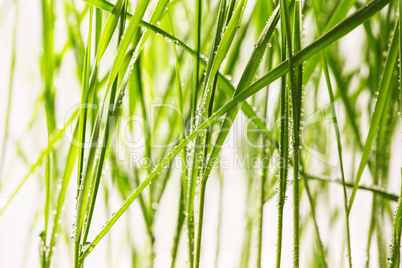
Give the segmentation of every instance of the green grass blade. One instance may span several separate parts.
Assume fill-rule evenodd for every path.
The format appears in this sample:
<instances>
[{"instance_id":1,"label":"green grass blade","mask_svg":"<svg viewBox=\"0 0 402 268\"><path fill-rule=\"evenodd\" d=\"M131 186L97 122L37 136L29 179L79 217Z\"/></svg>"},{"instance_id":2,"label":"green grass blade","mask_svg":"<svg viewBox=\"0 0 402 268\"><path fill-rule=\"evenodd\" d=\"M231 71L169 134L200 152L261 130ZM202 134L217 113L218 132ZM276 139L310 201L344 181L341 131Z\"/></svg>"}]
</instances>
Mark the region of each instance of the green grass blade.
<instances>
[{"instance_id":1,"label":"green grass blade","mask_svg":"<svg viewBox=\"0 0 402 268\"><path fill-rule=\"evenodd\" d=\"M295 1L294 32L294 40L292 40L290 21L288 13L288 8L285 1L281 0L280 2L282 31L285 31L286 35L286 41L288 53L288 62L290 85L291 104L293 119L293 156L294 160L293 169L294 180L293 189L293 263L294 267L299 267L299 246L300 242L299 239L300 234L299 220L299 173L300 131L301 111L302 77L303 71L301 65L295 67L293 63L293 52L292 45L297 53L301 48L301 12L300 1Z\"/></svg>"},{"instance_id":2,"label":"green grass blade","mask_svg":"<svg viewBox=\"0 0 402 268\"><path fill-rule=\"evenodd\" d=\"M247 0L242 0L238 5L235 12L231 18L228 24L218 48L214 62L211 68L211 72L210 73L213 77L218 71L223 61L227 54L231 44L235 36L235 34L238 28L242 18L246 4L247 4Z\"/></svg>"},{"instance_id":3,"label":"green grass blade","mask_svg":"<svg viewBox=\"0 0 402 268\"><path fill-rule=\"evenodd\" d=\"M389 267L390 267L394 268L399 267L400 259L400 241L401 237L402 221L402 201L401 197L395 214L395 215L392 238L391 251L391 255L389 259L386 261L389 263Z\"/></svg>"},{"instance_id":4,"label":"green grass blade","mask_svg":"<svg viewBox=\"0 0 402 268\"><path fill-rule=\"evenodd\" d=\"M279 268L281 264L282 250L283 214L284 206L286 199L286 195L288 176L289 150L289 92L287 88L286 77L285 73L281 78L280 101L280 148L279 146L280 161L281 161L279 169L279 184L278 201L277 205L278 209L277 232L276 255L276 267ZM284 27L281 27L281 60L284 61L286 60L286 39Z\"/></svg>"},{"instance_id":5,"label":"green grass blade","mask_svg":"<svg viewBox=\"0 0 402 268\"><path fill-rule=\"evenodd\" d=\"M123 8L124 0L118 0L115 5L111 11L111 12L104 28L99 42L97 54L96 59L96 64L98 65L106 49L109 44L113 34L117 26L118 21Z\"/></svg>"},{"instance_id":6,"label":"green grass blade","mask_svg":"<svg viewBox=\"0 0 402 268\"><path fill-rule=\"evenodd\" d=\"M358 171L356 175L355 186L352 192L349 203L348 213L350 213L362 174L367 163L371 150L372 145L377 132L378 127L384 110L387 97L390 91L390 84L393 73L395 66L398 54L398 50L399 32L396 23L396 27L394 31L394 35L391 44L389 48L388 55L379 88L378 92L379 92L377 103L376 102L374 113L371 120L369 132L363 150L363 152Z\"/></svg>"},{"instance_id":7,"label":"green grass blade","mask_svg":"<svg viewBox=\"0 0 402 268\"><path fill-rule=\"evenodd\" d=\"M227 114L211 153L210 157L202 177L200 184L199 220L199 228L197 234L197 247L200 251L201 243L201 237L202 231L201 229L203 217L205 189L208 178L211 172L216 159L225 140L231 126L241 106L236 107L238 108L232 110ZM267 46L268 42L272 35L279 19L278 7L273 13L271 19L267 23L258 41L250 58L234 95L241 91L250 84L256 72ZM196 253L200 255L200 252ZM219 54L219 47L218 52Z\"/></svg>"},{"instance_id":8,"label":"green grass blade","mask_svg":"<svg viewBox=\"0 0 402 268\"><path fill-rule=\"evenodd\" d=\"M215 36L209 54L209 59L205 73L205 80L202 95L202 100L200 104L199 111L197 115L202 117L198 120L203 120L203 117L208 118L212 112L217 80L217 75L212 76L211 71L217 54L219 46L222 40L222 34L224 34L224 24L226 5L226 1L220 1L218 13L217 23ZM196 172L193 172L193 180L196 180L200 175L207 160L208 148L210 141L210 126L206 131L205 135L203 135L196 140L195 149L195 158L197 162L193 167ZM194 267L198 268L200 264L201 242L203 212L203 208L199 210L195 248ZM203 207L205 195L205 187L201 184L200 186L199 205ZM198 52L197 60L199 63L200 57Z\"/></svg>"},{"instance_id":9,"label":"green grass blade","mask_svg":"<svg viewBox=\"0 0 402 268\"><path fill-rule=\"evenodd\" d=\"M109 79L110 86L117 76L126 53L128 48L132 41L136 33L139 29L138 26L144 14L146 9L148 6L149 0L142 0L137 4L136 10L134 14L130 19L121 42L118 49L117 54L115 58L113 66L110 72Z\"/></svg>"},{"instance_id":10,"label":"green grass blade","mask_svg":"<svg viewBox=\"0 0 402 268\"><path fill-rule=\"evenodd\" d=\"M49 246L49 253L47 263L47 268L50 268L51 260L56 242L56 235L58 232L60 221L61 214L65 199L69 182L75 165L75 161L77 157L78 147L71 143L69 149L66 160L66 164L61 184L60 192L57 201L56 212L54 216L53 225ZM78 138L78 124L77 122L73 136L74 140Z\"/></svg>"},{"instance_id":11,"label":"green grass blade","mask_svg":"<svg viewBox=\"0 0 402 268\"><path fill-rule=\"evenodd\" d=\"M162 17L162 16L167 8L168 9L169 0L159 0L155 8L149 21L149 24L154 25L158 23L158 22ZM149 31L147 31L143 33L143 36L137 49L136 53L139 54L139 53L143 48L151 32Z\"/></svg>"},{"instance_id":12,"label":"green grass blade","mask_svg":"<svg viewBox=\"0 0 402 268\"><path fill-rule=\"evenodd\" d=\"M400 264L400 245L402 229L402 183L401 185L400 195L398 204L394 218L392 238L392 242L390 250L391 254L389 259L387 260L392 268L397 268ZM402 22L399 18L399 63L398 61L399 67L399 89L400 93L399 98L400 96L399 115L399 121L402 122L402 85L402 79L401 81L402 73L402 67L400 64L402 57ZM400 0L398 2L398 9L400 13L402 9L402 1ZM401 180L402 182L402 165L400 169Z\"/></svg>"},{"instance_id":13,"label":"green grass blade","mask_svg":"<svg viewBox=\"0 0 402 268\"><path fill-rule=\"evenodd\" d=\"M89 20L89 28L84 66L82 81L82 87L79 123L79 158L78 167L77 200L75 229L74 242L74 268L79 268L80 265L79 260L80 246L82 230L84 219L85 210L87 194L89 183L87 183L88 179L84 176L84 170L83 166L84 162L84 154L85 138L87 115L88 93L90 70L90 65L92 42L92 30L93 8L91 5L90 9Z\"/></svg>"},{"instance_id":14,"label":"green grass blade","mask_svg":"<svg viewBox=\"0 0 402 268\"><path fill-rule=\"evenodd\" d=\"M86 189L84 185L84 195L85 195L83 204L87 213L87 219L85 223L85 229L83 233L83 243L86 243L87 236L88 236L93 214L98 191L100 183L100 179L106 154L108 148L110 133L112 134L115 126L110 124L110 119L113 114L115 117L115 106L113 106L115 101L118 78L116 78L113 82L110 93L106 120L102 138L103 138L101 151L97 158L97 161L94 167L94 161L96 157L96 145L100 143L98 142L102 116L102 111L104 111L104 105L98 112L98 117L93 130L91 142L92 146L89 152L85 176L86 182ZM120 43L124 30L126 21L124 20L127 0L123 6L123 13L121 13L120 18L119 37L118 44ZM89 187L91 182L94 187ZM107 94L105 94L105 101L107 97Z\"/></svg>"}]
</instances>

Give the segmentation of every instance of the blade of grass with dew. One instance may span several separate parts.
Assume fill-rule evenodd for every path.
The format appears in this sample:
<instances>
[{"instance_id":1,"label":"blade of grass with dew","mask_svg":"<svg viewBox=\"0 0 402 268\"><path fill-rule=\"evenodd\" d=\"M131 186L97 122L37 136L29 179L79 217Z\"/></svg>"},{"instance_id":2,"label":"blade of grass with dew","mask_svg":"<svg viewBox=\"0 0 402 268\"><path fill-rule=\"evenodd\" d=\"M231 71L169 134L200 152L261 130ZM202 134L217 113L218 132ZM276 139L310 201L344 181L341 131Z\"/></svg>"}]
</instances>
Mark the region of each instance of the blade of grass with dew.
<instances>
[{"instance_id":1,"label":"blade of grass with dew","mask_svg":"<svg viewBox=\"0 0 402 268\"><path fill-rule=\"evenodd\" d=\"M92 39L92 32L93 8L91 5L89 13L89 30L87 40L87 45L83 71L80 111L79 124L79 138L78 169L77 196L76 217L74 239L74 268L80 268L79 255L81 250L80 246L85 210L87 194L88 189L90 180L84 176L84 170L83 166L84 162L84 150L86 126L87 114L88 93L90 70Z\"/></svg>"},{"instance_id":2,"label":"blade of grass with dew","mask_svg":"<svg viewBox=\"0 0 402 268\"><path fill-rule=\"evenodd\" d=\"M195 89L192 99L192 107L193 125L196 126L202 121L207 109L204 106L208 107L211 91L208 91L209 85L212 81L211 78L215 76L228 52L230 46L233 40L239 24L243 15L247 0L242 0L238 5L234 14L231 18L220 42L215 55L211 60L212 64L207 67L206 80L201 102L196 115L196 111L195 109L197 105L196 99L198 95L198 75L200 55L199 48L197 44L198 37L196 37L196 48L195 69L196 76L194 85ZM190 260L190 267L193 267L193 258L195 258L194 263L196 267L199 267L199 253L198 238L197 239L195 253L193 248L194 234L194 200L197 178L201 176L201 174L203 163L203 155L202 144L204 141L204 135L202 134L195 141L192 171L192 175L189 179L187 192L188 196L187 201L187 228L189 244ZM202 203L203 194L201 191L205 189L200 185L200 203ZM197 225L202 228L201 222ZM197 229L197 236L200 235ZM199 116L198 120L195 119ZM202 213L204 211L198 211ZM216 46L212 48L215 49Z\"/></svg>"},{"instance_id":3,"label":"blade of grass with dew","mask_svg":"<svg viewBox=\"0 0 402 268\"><path fill-rule=\"evenodd\" d=\"M237 6L236 10L229 22L223 36L216 53L215 59L213 64L211 68L210 75L213 76L217 73L223 61L227 54L231 44L234 38L242 18L247 2L247 0L242 0Z\"/></svg>"},{"instance_id":4,"label":"blade of grass with dew","mask_svg":"<svg viewBox=\"0 0 402 268\"><path fill-rule=\"evenodd\" d=\"M83 253L80 259L84 259L94 248L142 191L153 179L162 168L193 139L204 129L227 112L250 96L254 94L264 87L288 72L287 62L284 62L271 71L266 75L258 80L242 92L236 96L228 103L206 120L161 161L161 162L134 192L130 196L119 209L113 217L106 224L99 234L95 238L93 241ZM382 9L389 1L387 0L375 0L354 13L327 33L298 53L294 55L294 61L295 65L301 64L304 60L317 53L348 33Z\"/></svg>"},{"instance_id":5,"label":"blade of grass with dew","mask_svg":"<svg viewBox=\"0 0 402 268\"><path fill-rule=\"evenodd\" d=\"M226 5L226 1L221 1L219 6L218 15L218 20L216 28L216 33L214 38L213 45L210 51L208 64L206 72L208 79L206 80L212 79L209 75L219 44L221 42L222 34L224 34L224 25ZM215 73L211 86L212 88L204 88L203 95L205 95L204 116L207 118L211 116L213 112L213 108L215 104L215 98L219 73ZM202 166L204 169L208 159L208 154L211 147L212 129L213 125L208 127L205 133L204 146L204 154ZM206 86L209 82L204 83Z\"/></svg>"},{"instance_id":6,"label":"blade of grass with dew","mask_svg":"<svg viewBox=\"0 0 402 268\"><path fill-rule=\"evenodd\" d=\"M286 78L286 73L281 77L280 100L280 146L279 152L280 156L279 179L279 188L277 204L278 211L277 230L276 255L276 268L279 268L281 265L282 251L283 229L283 214L284 206L286 199L286 194L288 177L289 151L289 91L287 87ZM284 27L281 27L280 33L281 37L281 58L282 62L286 60L286 36ZM281 26L283 23L281 20Z\"/></svg>"},{"instance_id":7,"label":"blade of grass with dew","mask_svg":"<svg viewBox=\"0 0 402 268\"><path fill-rule=\"evenodd\" d=\"M57 235L60 223L61 214L65 199L69 182L75 165L75 161L77 157L78 151L78 147L71 143L70 144L68 152L66 159L66 164L61 184L60 192L58 196L56 209L56 213L54 214L53 227L50 239L48 256L47 263L47 268L50 268L51 260L56 242L56 235ZM73 137L75 140L78 139L78 128L79 124L77 121Z\"/></svg>"},{"instance_id":8,"label":"blade of grass with dew","mask_svg":"<svg viewBox=\"0 0 402 268\"><path fill-rule=\"evenodd\" d=\"M292 46L294 46L296 52L300 50L301 43L300 36L300 20L295 16L300 16L299 12L300 12L299 1L295 3L295 9L299 11L295 12L294 25L295 32L294 39L294 45L292 39L290 22L290 18L288 14L288 7L285 0L281 0L280 3L282 32L285 31L286 41L285 47L287 47L290 87L291 105L290 105L293 117L293 155L294 159L293 170L294 179L293 190L293 263L294 267L299 267L299 247L300 243L299 238L300 234L299 219L299 169L300 133L301 109L302 101L301 103L302 85L302 66L295 67L293 63L293 50Z\"/></svg>"},{"instance_id":9,"label":"blade of grass with dew","mask_svg":"<svg viewBox=\"0 0 402 268\"><path fill-rule=\"evenodd\" d=\"M79 188L81 184L83 168L84 160L84 148L86 132L87 118L87 109L86 105L88 104L88 94L90 66L90 58L92 30L92 12L90 12L90 21L89 28L90 30L88 34L87 42L88 42L86 51L85 52L83 67L82 83L81 90L81 100L79 113L79 136L78 140L79 144L78 163L77 188L77 197L79 194ZM92 11L92 6L90 11Z\"/></svg>"},{"instance_id":10,"label":"blade of grass with dew","mask_svg":"<svg viewBox=\"0 0 402 268\"><path fill-rule=\"evenodd\" d=\"M373 185L383 185L383 187L387 187L387 183L388 159L389 146L391 145L389 137L393 136L389 132L388 134L390 121L393 126L391 115L395 112L390 108L394 107L395 96L396 90L397 76L394 75L390 84L391 90L387 97L383 118L380 123L376 139L375 158L375 175L373 178ZM387 266L385 244L382 230L384 225L384 200L379 196L373 196L372 211L370 223L374 225L376 230L376 234L378 258L378 263L379 267L383 267Z\"/></svg>"},{"instance_id":11,"label":"blade of grass with dew","mask_svg":"<svg viewBox=\"0 0 402 268\"><path fill-rule=\"evenodd\" d=\"M202 98L197 116L199 121L203 120L204 117L209 117L212 111L213 100L216 87L217 75L211 73L212 67L215 63L215 59L221 42L225 39L224 24L226 5L226 1L224 0L219 2L219 8L215 35L209 55L209 59L205 73L205 79L204 86L201 98ZM210 139L210 127L206 130L205 137L204 135L197 137L195 145L194 154L195 158L193 168L193 180L198 178L201 174L206 161L208 150L207 146L209 145ZM198 217L196 241L195 246L194 267L199 267L200 260L201 240L200 242L202 223L199 221L204 217L199 214ZM206 189L200 186L200 203L202 202ZM233 40L235 32L226 36L226 38ZM197 55L197 61L201 58ZM212 83L212 90L210 87L210 83ZM201 213L204 211L200 210L198 211ZM188 200L187 200L187 202L193 202ZM224 35L222 39L222 34Z\"/></svg>"},{"instance_id":12,"label":"blade of grass with dew","mask_svg":"<svg viewBox=\"0 0 402 268\"><path fill-rule=\"evenodd\" d=\"M279 158L280 163L278 203L278 224L277 231L276 254L276 259L275 263L277 268L281 267L282 252L282 248L283 216L283 210L285 205L286 197L286 193L289 169L288 165L289 161L289 113L289 91L286 84L286 73L281 77L280 110L281 115L280 118L281 122L280 129L281 127L280 134L280 160ZM286 19L281 19L281 28L280 32L281 36L281 58L282 62L286 60L286 36L284 24Z\"/></svg>"},{"instance_id":13,"label":"blade of grass with dew","mask_svg":"<svg viewBox=\"0 0 402 268\"><path fill-rule=\"evenodd\" d=\"M100 155L94 156L96 153L96 145L99 144L99 130L101 123L103 109L104 111L104 106L99 110L96 124L93 131L92 140L92 147L89 153L87 165L87 181L88 187L85 193L89 201L88 205L84 202L87 212L87 219L84 225L85 227L83 234L83 243L85 243L89 232L90 227L100 182L100 178L107 149L108 148L110 133L113 133L115 125L110 125L110 119L112 115L115 115L115 108L114 104L115 100L118 78L116 77L112 84L108 103L105 124L103 131L103 140L101 144L102 145ZM125 11L127 7L127 0L123 5L122 13L120 15L120 22L118 44L119 45L122 38L125 26ZM95 156L98 162L93 166ZM105 94L104 99L105 103L108 94ZM92 168L93 172L94 176L92 176ZM93 187L89 187L92 183Z\"/></svg>"},{"instance_id":14,"label":"blade of grass with dew","mask_svg":"<svg viewBox=\"0 0 402 268\"><path fill-rule=\"evenodd\" d=\"M205 72L205 76L206 76L203 90L202 95L202 103L205 99L205 104L201 103L204 107L201 108L201 110L204 109L204 116L209 117L212 108L213 102L213 97L215 92L216 84L217 74L211 75L212 66L215 62L215 58L219 45L222 40L222 35L225 31L224 26L225 13L226 7L226 1L221 0L219 4L218 16L217 21L216 32L213 40L208 59L207 67ZM209 88L212 83L212 89ZM198 60L200 57L198 54Z\"/></svg>"},{"instance_id":15,"label":"blade of grass with dew","mask_svg":"<svg viewBox=\"0 0 402 268\"><path fill-rule=\"evenodd\" d=\"M138 30L139 23L144 15L145 11L149 4L149 0L140 0L136 8L134 15L130 19L120 44L111 70L109 76L109 84L110 86L117 76L125 55L129 46L132 41L135 34Z\"/></svg>"},{"instance_id":16,"label":"blade of grass with dew","mask_svg":"<svg viewBox=\"0 0 402 268\"><path fill-rule=\"evenodd\" d=\"M267 47L268 42L270 39L279 20L279 8L276 8L267 23L255 46L251 56L244 71L238 86L233 96L235 96L251 83L258 68ZM240 108L240 105L227 114L211 153L206 167L201 179L200 184L199 218L199 225L197 233L197 245L201 245L202 225L205 193L205 189L207 181L220 150L228 134L230 128ZM219 54L219 47L218 52Z\"/></svg>"},{"instance_id":17,"label":"blade of grass with dew","mask_svg":"<svg viewBox=\"0 0 402 268\"><path fill-rule=\"evenodd\" d=\"M372 145L377 132L378 127L385 107L385 103L388 95L390 91L390 83L393 72L396 62L398 54L398 44L399 32L397 27L398 22L394 31L394 35L391 43L389 49L385 67L384 68L382 77L378 91L378 100L376 103L374 113L371 120L370 127L366 142L364 146L362 157L360 162L358 171L356 175L355 186L352 192L349 203L348 213L350 213L362 174L367 163L371 150Z\"/></svg>"},{"instance_id":18,"label":"blade of grass with dew","mask_svg":"<svg viewBox=\"0 0 402 268\"><path fill-rule=\"evenodd\" d=\"M395 212L394 217L392 237L392 241L390 251L390 258L386 260L390 264L389 267L395 268L400 265L400 251L402 227L402 183L401 184L400 195L398 205ZM400 93L399 98L399 120L402 125L402 68L401 64L402 58L402 21L399 19L399 59L398 63L399 67L399 81L398 85ZM400 0L398 2L399 18L402 11L402 1ZM400 169L401 181L402 182L402 165L400 165Z\"/></svg>"},{"instance_id":19,"label":"blade of grass with dew","mask_svg":"<svg viewBox=\"0 0 402 268\"><path fill-rule=\"evenodd\" d=\"M292 105L293 125L293 162L294 160L293 168L294 182L293 189L294 217L293 221L294 225L294 247L293 251L294 255L294 266L299 268L299 262L300 230L299 224L300 218L300 204L299 189L301 154L301 147L300 142L302 122L303 89L303 66L302 64L295 67L294 76L294 81L292 77L293 63L293 52L290 43L293 41L294 54L301 50L302 36L302 10L301 6L302 2L300 0L296 0L294 8L294 35L292 41L290 34L290 27L287 35L289 64L290 72L290 77ZM323 254L323 247L319 238L318 227L316 228L318 236L320 252ZM315 222L315 214L313 202L310 202L314 220ZM287 18L286 14L283 18ZM326 263L324 258L324 264Z\"/></svg>"},{"instance_id":20,"label":"blade of grass with dew","mask_svg":"<svg viewBox=\"0 0 402 268\"><path fill-rule=\"evenodd\" d=\"M390 250L391 250L390 258L386 259L389 264L389 268L390 267L394 268L399 267L400 259L400 243L402 224L402 198L399 198L399 200L395 215L394 222L392 237L392 242ZM402 177L402 173L401 171L401 175Z\"/></svg>"}]
</instances>

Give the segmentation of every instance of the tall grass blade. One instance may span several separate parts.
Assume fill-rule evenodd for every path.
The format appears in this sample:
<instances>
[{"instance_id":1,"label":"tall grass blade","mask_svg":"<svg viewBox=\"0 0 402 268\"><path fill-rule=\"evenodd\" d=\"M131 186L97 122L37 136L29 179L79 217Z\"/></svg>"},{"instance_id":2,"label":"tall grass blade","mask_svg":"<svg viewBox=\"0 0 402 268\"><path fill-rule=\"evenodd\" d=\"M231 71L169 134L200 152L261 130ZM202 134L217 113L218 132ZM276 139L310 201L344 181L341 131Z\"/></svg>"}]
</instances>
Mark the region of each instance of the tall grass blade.
<instances>
[{"instance_id":1,"label":"tall grass blade","mask_svg":"<svg viewBox=\"0 0 402 268\"><path fill-rule=\"evenodd\" d=\"M400 266L400 251L402 227L402 183L401 186L399 200L395 215L394 216L393 230L392 237L392 242L390 250L390 257L387 261L390 263L389 267L395 268ZM399 97L402 101L402 79L401 81L402 73L402 67L400 64L402 57L402 22L399 18L399 59L398 63L399 67L399 85L398 83L399 91ZM400 100L399 111L399 121L402 122L402 103ZM397 2L399 3L398 8L400 14L402 7L402 2L401 0ZM402 182L402 166L401 164L400 172Z\"/></svg>"},{"instance_id":2,"label":"tall grass blade","mask_svg":"<svg viewBox=\"0 0 402 268\"><path fill-rule=\"evenodd\" d=\"M393 36L392 41L389 48L388 55L379 87L378 92L378 99L376 103L374 113L371 120L370 127L366 142L364 146L362 156L356 176L355 185L350 198L349 203L348 213L350 213L362 174L367 163L371 150L372 145L377 132L378 127L384 110L387 97L392 91L390 89L390 84L393 72L396 62L398 54L398 43L399 37L398 24L397 22L394 32Z\"/></svg>"}]
</instances>

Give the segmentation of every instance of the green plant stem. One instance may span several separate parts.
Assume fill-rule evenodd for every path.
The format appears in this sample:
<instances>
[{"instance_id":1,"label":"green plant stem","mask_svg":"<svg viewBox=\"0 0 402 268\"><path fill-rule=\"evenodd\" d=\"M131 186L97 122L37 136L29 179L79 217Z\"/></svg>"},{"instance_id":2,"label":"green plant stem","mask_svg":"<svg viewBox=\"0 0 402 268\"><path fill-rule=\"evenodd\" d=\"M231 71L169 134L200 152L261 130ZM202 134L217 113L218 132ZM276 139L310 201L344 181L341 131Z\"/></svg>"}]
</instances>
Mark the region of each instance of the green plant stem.
<instances>
[{"instance_id":1,"label":"green plant stem","mask_svg":"<svg viewBox=\"0 0 402 268\"><path fill-rule=\"evenodd\" d=\"M400 170L401 174L401 178L400 195L399 200L394 219L393 228L392 238L392 242L390 250L390 257L387 261L390 268L395 268L400 266L400 251L402 227L402 164ZM401 124L402 122L402 72L401 60L402 58L402 22L400 19L402 8L402 1L400 0L398 1L399 19L399 69L399 85L398 83L399 89L399 118Z\"/></svg>"},{"instance_id":2,"label":"green plant stem","mask_svg":"<svg viewBox=\"0 0 402 268\"><path fill-rule=\"evenodd\" d=\"M261 176L259 177L260 181L259 188L259 209L258 214L257 249L257 268L261 268L262 264L262 252L263 230L263 217L265 189L265 185L268 178L268 171L269 173L268 166L270 161L270 157L269 152L274 150L268 147L269 142L265 136L261 135L263 143L262 153L262 163L263 163ZM268 115L268 98L269 86L267 86L264 98L265 102L263 106L263 115L266 119ZM270 70L272 63L273 50L269 50L267 54L267 69Z\"/></svg>"},{"instance_id":3,"label":"green plant stem","mask_svg":"<svg viewBox=\"0 0 402 268\"><path fill-rule=\"evenodd\" d=\"M74 268L80 268L79 254L81 250L81 243L82 228L84 220L85 208L87 200L90 180L89 178L83 175L84 154L85 138L87 114L87 109L86 105L88 102L88 89L89 81L91 52L92 36L92 26L93 12L93 8L91 5L90 10L88 40L84 64L82 87L81 104L80 108L79 133L79 152L77 193L77 208L75 228L74 247Z\"/></svg>"},{"instance_id":4,"label":"green plant stem","mask_svg":"<svg viewBox=\"0 0 402 268\"><path fill-rule=\"evenodd\" d=\"M280 107L280 145L279 149L280 157L280 165L278 203L277 237L276 250L276 267L279 268L281 264L282 245L283 213L284 206L286 195L287 182L288 164L288 157L289 153L288 149L289 145L289 139L288 120L289 122L288 91L286 85L286 75L282 75L281 80ZM281 42L282 46L281 53L281 57L282 61L286 61L286 39L283 28L281 28Z\"/></svg>"}]
</instances>

